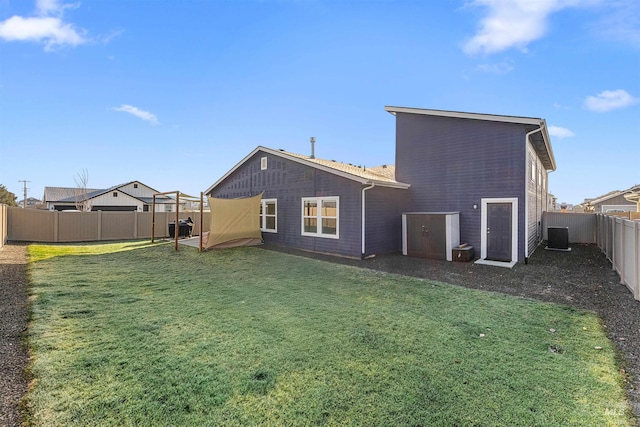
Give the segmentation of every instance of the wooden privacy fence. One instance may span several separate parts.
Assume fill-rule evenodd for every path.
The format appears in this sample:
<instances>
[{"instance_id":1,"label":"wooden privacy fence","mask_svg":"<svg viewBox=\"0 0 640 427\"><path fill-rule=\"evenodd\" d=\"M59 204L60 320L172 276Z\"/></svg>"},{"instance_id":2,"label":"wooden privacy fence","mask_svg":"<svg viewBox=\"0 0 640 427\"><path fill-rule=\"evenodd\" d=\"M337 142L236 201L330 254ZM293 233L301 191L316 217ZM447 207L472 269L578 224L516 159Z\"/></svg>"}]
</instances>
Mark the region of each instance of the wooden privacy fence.
<instances>
[{"instance_id":1,"label":"wooden privacy fence","mask_svg":"<svg viewBox=\"0 0 640 427\"><path fill-rule=\"evenodd\" d=\"M48 211L8 207L7 212L7 240L16 241L39 242L51 243L56 242L76 242L143 239L151 238L152 218L153 212L113 212L109 211L85 212ZM175 212L156 212L155 238L169 238L169 223L175 221ZM193 234L197 235L202 231L199 212L179 212L180 220L190 217L194 223ZM204 212L204 231L209 231L209 212Z\"/></svg>"},{"instance_id":2,"label":"wooden privacy fence","mask_svg":"<svg viewBox=\"0 0 640 427\"><path fill-rule=\"evenodd\" d=\"M612 268L618 272L621 283L626 285L631 290L635 299L640 300L640 214L636 213L612 214L575 213L545 212L543 216L543 238L547 240L547 227L568 227L569 243L578 243L597 244L611 262ZM629 221L628 217L638 219Z\"/></svg>"}]
</instances>

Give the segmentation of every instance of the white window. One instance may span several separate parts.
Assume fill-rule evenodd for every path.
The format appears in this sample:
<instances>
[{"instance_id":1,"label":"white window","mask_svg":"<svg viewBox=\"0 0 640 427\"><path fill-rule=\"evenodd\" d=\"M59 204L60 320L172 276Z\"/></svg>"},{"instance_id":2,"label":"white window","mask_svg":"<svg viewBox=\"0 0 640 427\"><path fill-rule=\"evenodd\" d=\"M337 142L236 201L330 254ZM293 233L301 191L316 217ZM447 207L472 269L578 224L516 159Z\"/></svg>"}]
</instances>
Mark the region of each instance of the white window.
<instances>
[{"instance_id":1,"label":"white window","mask_svg":"<svg viewBox=\"0 0 640 427\"><path fill-rule=\"evenodd\" d=\"M302 235L330 238L339 238L339 197L316 197L312 198L302 198Z\"/></svg>"},{"instance_id":2,"label":"white window","mask_svg":"<svg viewBox=\"0 0 640 427\"><path fill-rule=\"evenodd\" d=\"M533 161L530 163L531 167L531 181L535 183L536 171L536 165L535 161Z\"/></svg>"},{"instance_id":3,"label":"white window","mask_svg":"<svg viewBox=\"0 0 640 427\"><path fill-rule=\"evenodd\" d=\"M261 199L260 219L261 231L266 232L277 233L277 199Z\"/></svg>"},{"instance_id":4,"label":"white window","mask_svg":"<svg viewBox=\"0 0 640 427\"><path fill-rule=\"evenodd\" d=\"M267 168L267 157L262 157L261 160L260 164L261 166L261 170L266 170Z\"/></svg>"},{"instance_id":5,"label":"white window","mask_svg":"<svg viewBox=\"0 0 640 427\"><path fill-rule=\"evenodd\" d=\"M543 185L542 178L542 166L540 165L538 165L538 181L537 181L539 185Z\"/></svg>"}]
</instances>

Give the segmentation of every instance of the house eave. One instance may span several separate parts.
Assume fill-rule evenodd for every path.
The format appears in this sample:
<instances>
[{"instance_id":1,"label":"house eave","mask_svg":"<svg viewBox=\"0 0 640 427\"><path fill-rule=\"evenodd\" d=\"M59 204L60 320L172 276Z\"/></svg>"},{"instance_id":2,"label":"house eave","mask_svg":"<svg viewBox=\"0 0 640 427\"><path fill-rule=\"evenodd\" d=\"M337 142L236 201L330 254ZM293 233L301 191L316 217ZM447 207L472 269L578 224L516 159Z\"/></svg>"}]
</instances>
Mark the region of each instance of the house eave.
<instances>
[{"instance_id":1,"label":"house eave","mask_svg":"<svg viewBox=\"0 0 640 427\"><path fill-rule=\"evenodd\" d=\"M526 117L500 115L464 112L443 110L427 109L390 106L384 106L386 111L394 115L397 113L404 113L425 115L445 117L479 120L533 125L541 125L544 121L543 119Z\"/></svg>"},{"instance_id":2,"label":"house eave","mask_svg":"<svg viewBox=\"0 0 640 427\"><path fill-rule=\"evenodd\" d=\"M529 126L534 126L541 129L541 138L533 137L532 142L546 169L552 171L556 171L556 164L552 149L545 119L528 117L487 114L454 111L416 108L389 106L384 106L385 110L394 116L398 113L415 114L442 117L477 120L519 124ZM527 130L532 130L536 128L530 128Z\"/></svg>"}]
</instances>

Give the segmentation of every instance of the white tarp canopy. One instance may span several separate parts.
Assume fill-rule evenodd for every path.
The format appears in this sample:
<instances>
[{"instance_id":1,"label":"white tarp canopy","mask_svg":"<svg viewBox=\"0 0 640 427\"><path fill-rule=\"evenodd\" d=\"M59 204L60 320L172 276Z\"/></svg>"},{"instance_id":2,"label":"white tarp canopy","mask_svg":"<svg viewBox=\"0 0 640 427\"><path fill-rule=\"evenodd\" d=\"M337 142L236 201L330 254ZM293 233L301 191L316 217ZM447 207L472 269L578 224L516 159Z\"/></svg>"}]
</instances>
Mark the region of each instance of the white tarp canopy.
<instances>
[{"instance_id":1,"label":"white tarp canopy","mask_svg":"<svg viewBox=\"0 0 640 427\"><path fill-rule=\"evenodd\" d=\"M208 233L204 233L203 246L206 249L257 245L262 243L262 234L260 228L260 212L262 193L256 196L246 198L234 199L208 198L211 213L210 230Z\"/></svg>"}]
</instances>

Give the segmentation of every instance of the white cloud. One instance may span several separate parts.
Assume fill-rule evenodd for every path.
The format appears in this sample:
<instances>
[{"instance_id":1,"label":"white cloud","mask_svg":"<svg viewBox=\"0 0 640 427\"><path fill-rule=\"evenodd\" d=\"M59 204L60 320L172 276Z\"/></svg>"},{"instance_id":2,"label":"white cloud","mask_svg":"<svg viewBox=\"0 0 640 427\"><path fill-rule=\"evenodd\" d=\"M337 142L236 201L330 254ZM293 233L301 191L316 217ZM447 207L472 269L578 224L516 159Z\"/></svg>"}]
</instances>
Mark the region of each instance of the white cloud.
<instances>
[{"instance_id":1,"label":"white cloud","mask_svg":"<svg viewBox=\"0 0 640 427\"><path fill-rule=\"evenodd\" d=\"M79 3L67 4L62 4L57 0L36 0L36 10L38 15L45 16L62 16L65 9L71 9L79 7Z\"/></svg>"},{"instance_id":2,"label":"white cloud","mask_svg":"<svg viewBox=\"0 0 640 427\"><path fill-rule=\"evenodd\" d=\"M481 64L476 67L476 70L489 73L502 75L511 72L514 68L511 61L503 61L503 62L492 64Z\"/></svg>"},{"instance_id":3,"label":"white cloud","mask_svg":"<svg viewBox=\"0 0 640 427\"><path fill-rule=\"evenodd\" d=\"M589 110L597 112L605 112L630 106L638 102L638 99L632 96L624 90L620 89L616 90L606 90L595 96L587 96L584 102L584 106Z\"/></svg>"},{"instance_id":4,"label":"white cloud","mask_svg":"<svg viewBox=\"0 0 640 427\"><path fill-rule=\"evenodd\" d=\"M18 16L14 16L0 23L0 38L9 41L33 41L45 43L45 50L50 51L60 46L67 45L75 46L85 42L83 35L70 24L63 23L59 18L49 17L43 17L25 18Z\"/></svg>"},{"instance_id":5,"label":"white cloud","mask_svg":"<svg viewBox=\"0 0 640 427\"><path fill-rule=\"evenodd\" d=\"M547 20L552 13L568 7L576 6L585 3L592 3L592 0L474 0L469 4L485 7L489 9L487 16L482 20L478 33L465 43L463 49L466 54L486 53L491 54L515 47L525 51L529 43L544 36L547 30Z\"/></svg>"},{"instance_id":6,"label":"white cloud","mask_svg":"<svg viewBox=\"0 0 640 427\"><path fill-rule=\"evenodd\" d=\"M73 4L59 4L57 0L39 0L36 5L37 17L31 17L13 16L0 23L0 38L9 41L27 41L38 42L44 44L45 50L50 51L58 47L67 46L76 46L86 42L84 30L75 28L73 24L65 22L62 17L65 8L78 7Z\"/></svg>"},{"instance_id":7,"label":"white cloud","mask_svg":"<svg viewBox=\"0 0 640 427\"><path fill-rule=\"evenodd\" d=\"M549 135L560 138L564 138L576 136L575 135L570 129L565 128L552 125L548 127Z\"/></svg>"},{"instance_id":8,"label":"white cloud","mask_svg":"<svg viewBox=\"0 0 640 427\"><path fill-rule=\"evenodd\" d=\"M124 104L119 107L114 107L113 109L114 111L125 112L137 117L145 121L147 121L154 126L159 124L159 123L155 115L147 111L141 110L136 107Z\"/></svg>"},{"instance_id":9,"label":"white cloud","mask_svg":"<svg viewBox=\"0 0 640 427\"><path fill-rule=\"evenodd\" d=\"M121 30L115 30L113 31L109 34L101 38L102 43L106 44L110 43L113 39L120 37L124 32L124 30L119 29Z\"/></svg>"},{"instance_id":10,"label":"white cloud","mask_svg":"<svg viewBox=\"0 0 640 427\"><path fill-rule=\"evenodd\" d=\"M640 48L640 9L636 0L610 0L602 3L603 7L600 13L600 19L594 24L590 25L591 29L597 34L604 38L630 45L636 48Z\"/></svg>"}]
</instances>

